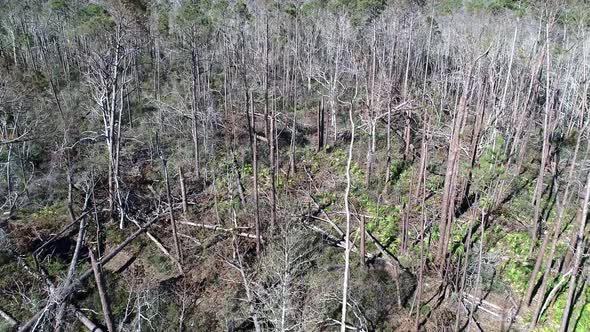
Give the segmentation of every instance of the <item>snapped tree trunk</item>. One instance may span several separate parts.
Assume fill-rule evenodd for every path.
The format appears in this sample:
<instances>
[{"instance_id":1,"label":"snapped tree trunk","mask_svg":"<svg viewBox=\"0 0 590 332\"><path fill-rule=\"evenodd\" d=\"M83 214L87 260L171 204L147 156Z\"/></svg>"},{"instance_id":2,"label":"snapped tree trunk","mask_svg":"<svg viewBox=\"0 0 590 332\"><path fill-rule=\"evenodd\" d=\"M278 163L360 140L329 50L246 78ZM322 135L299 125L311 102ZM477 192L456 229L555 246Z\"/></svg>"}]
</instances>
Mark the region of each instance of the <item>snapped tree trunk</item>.
<instances>
[{"instance_id":1,"label":"snapped tree trunk","mask_svg":"<svg viewBox=\"0 0 590 332\"><path fill-rule=\"evenodd\" d=\"M323 97L322 97L318 106L317 119L318 142L317 145L317 152L319 152L323 149L324 141L324 106Z\"/></svg>"},{"instance_id":2,"label":"snapped tree trunk","mask_svg":"<svg viewBox=\"0 0 590 332\"><path fill-rule=\"evenodd\" d=\"M169 206L169 216L173 237L176 254L176 258L179 263L179 267L182 272L182 253L180 243L178 237L175 217L174 214L174 208L172 199L167 165L167 159L162 159L165 181L166 191L166 195Z\"/></svg>"}]
</instances>

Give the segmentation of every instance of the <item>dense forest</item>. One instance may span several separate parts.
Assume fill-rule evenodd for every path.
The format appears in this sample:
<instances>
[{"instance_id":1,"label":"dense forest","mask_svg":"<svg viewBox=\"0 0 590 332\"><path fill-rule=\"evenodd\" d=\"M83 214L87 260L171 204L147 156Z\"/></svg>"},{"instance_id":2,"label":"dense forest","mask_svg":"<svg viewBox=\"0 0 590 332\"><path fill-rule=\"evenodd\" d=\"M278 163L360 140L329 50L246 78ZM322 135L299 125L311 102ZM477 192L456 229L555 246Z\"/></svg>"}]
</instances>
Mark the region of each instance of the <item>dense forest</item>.
<instances>
[{"instance_id":1,"label":"dense forest","mask_svg":"<svg viewBox=\"0 0 590 332\"><path fill-rule=\"evenodd\" d=\"M590 197L590 7L584 0L280 0L0 0L0 331L590 331L590 227L586 227Z\"/></svg>"}]
</instances>

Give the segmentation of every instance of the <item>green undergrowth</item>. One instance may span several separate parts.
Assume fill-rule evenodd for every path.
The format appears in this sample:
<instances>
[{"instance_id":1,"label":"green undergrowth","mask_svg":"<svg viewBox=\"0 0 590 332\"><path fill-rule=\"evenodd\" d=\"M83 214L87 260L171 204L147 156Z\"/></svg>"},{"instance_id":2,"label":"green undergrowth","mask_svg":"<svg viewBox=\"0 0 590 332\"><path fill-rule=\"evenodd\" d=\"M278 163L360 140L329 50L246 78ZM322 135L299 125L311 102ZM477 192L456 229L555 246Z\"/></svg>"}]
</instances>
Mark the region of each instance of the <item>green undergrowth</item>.
<instances>
[{"instance_id":1,"label":"green undergrowth","mask_svg":"<svg viewBox=\"0 0 590 332\"><path fill-rule=\"evenodd\" d=\"M550 306L541 318L541 326L534 331L538 332L548 332L557 330L560 326L563 313L565 309L567 298L567 287L564 287L559 294L552 306ZM581 294L579 300L575 302L575 307L570 317L569 327L575 332L583 332L590 331L590 289L586 288L585 292ZM558 282L557 279L554 284Z\"/></svg>"},{"instance_id":2,"label":"green undergrowth","mask_svg":"<svg viewBox=\"0 0 590 332\"><path fill-rule=\"evenodd\" d=\"M515 232L513 233L508 233L491 248L489 251L499 253L502 257L503 265L499 268L505 272L502 275L503 281L510 285L514 291L522 294L526 291L530 274L534 265L527 256L531 241L529 234L525 232Z\"/></svg>"}]
</instances>

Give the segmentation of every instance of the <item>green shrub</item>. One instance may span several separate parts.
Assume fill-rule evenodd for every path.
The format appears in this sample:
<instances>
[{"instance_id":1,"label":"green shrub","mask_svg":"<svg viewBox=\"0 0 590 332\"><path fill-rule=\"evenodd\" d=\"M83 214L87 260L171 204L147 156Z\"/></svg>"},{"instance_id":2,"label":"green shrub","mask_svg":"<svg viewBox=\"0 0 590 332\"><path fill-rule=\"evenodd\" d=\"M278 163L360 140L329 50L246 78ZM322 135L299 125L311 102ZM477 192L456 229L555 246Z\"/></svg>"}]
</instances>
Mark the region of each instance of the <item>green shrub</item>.
<instances>
[{"instance_id":1,"label":"green shrub","mask_svg":"<svg viewBox=\"0 0 590 332\"><path fill-rule=\"evenodd\" d=\"M513 288L516 292L523 293L527 288L530 275L532 271L532 265L528 258L528 250L530 247L531 240L529 234L524 232L514 232L508 234L502 239L498 241L496 246L490 250L493 252L500 252L503 256L507 256L509 259L504 262L504 266L500 269L504 271L503 275L504 281Z\"/></svg>"},{"instance_id":2,"label":"green shrub","mask_svg":"<svg viewBox=\"0 0 590 332\"><path fill-rule=\"evenodd\" d=\"M62 11L67 9L68 8L68 4L66 0L51 0L49 3L51 10L56 11Z\"/></svg>"},{"instance_id":3,"label":"green shrub","mask_svg":"<svg viewBox=\"0 0 590 332\"><path fill-rule=\"evenodd\" d=\"M81 7L77 13L76 18L77 23L78 21L78 29L82 33L98 33L102 31L114 29L115 23L112 17L108 12L105 7L97 4L90 3Z\"/></svg>"}]
</instances>

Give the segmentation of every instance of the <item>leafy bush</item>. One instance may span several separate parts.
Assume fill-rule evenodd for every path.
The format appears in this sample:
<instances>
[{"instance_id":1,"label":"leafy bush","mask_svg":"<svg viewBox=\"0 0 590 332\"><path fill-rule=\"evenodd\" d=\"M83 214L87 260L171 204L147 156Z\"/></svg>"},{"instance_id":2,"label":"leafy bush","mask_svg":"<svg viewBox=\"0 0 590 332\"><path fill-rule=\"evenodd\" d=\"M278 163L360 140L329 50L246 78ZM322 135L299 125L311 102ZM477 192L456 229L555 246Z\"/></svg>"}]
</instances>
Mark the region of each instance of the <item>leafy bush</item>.
<instances>
[{"instance_id":1,"label":"leafy bush","mask_svg":"<svg viewBox=\"0 0 590 332\"><path fill-rule=\"evenodd\" d=\"M499 252L503 255L510 258L504 262L503 271L504 269L503 277L505 282L511 286L516 292L523 293L527 289L529 277L532 270L532 265L528 258L528 250L530 247L531 240L529 234L524 232L508 233L504 238L497 243L496 247L492 248L491 251L495 252Z\"/></svg>"},{"instance_id":2,"label":"leafy bush","mask_svg":"<svg viewBox=\"0 0 590 332\"><path fill-rule=\"evenodd\" d=\"M199 27L203 31L207 33L211 32L220 24L229 5L226 1L216 1L207 0L198 2L188 1L183 1L178 13L178 20L181 26L188 27L195 25Z\"/></svg>"},{"instance_id":3,"label":"leafy bush","mask_svg":"<svg viewBox=\"0 0 590 332\"><path fill-rule=\"evenodd\" d=\"M518 0L470 0L466 6L468 10L477 11L488 11L494 13L498 13L504 10L510 10L515 12L521 15L525 13L529 5L528 1Z\"/></svg>"},{"instance_id":4,"label":"leafy bush","mask_svg":"<svg viewBox=\"0 0 590 332\"><path fill-rule=\"evenodd\" d=\"M387 246L389 250L395 253L399 248L400 241L399 232L401 218L401 213L398 207L394 205L379 203L374 200L365 191L353 191L353 197L357 199L360 205L360 209L372 217L367 222L366 226L368 230L378 237L383 244Z\"/></svg>"},{"instance_id":5,"label":"leafy bush","mask_svg":"<svg viewBox=\"0 0 590 332\"><path fill-rule=\"evenodd\" d=\"M105 7L97 4L90 3L81 7L77 13L78 30L82 33L98 33L101 31L106 31L110 30L114 27L115 23L112 17L108 12Z\"/></svg>"},{"instance_id":6,"label":"leafy bush","mask_svg":"<svg viewBox=\"0 0 590 332\"><path fill-rule=\"evenodd\" d=\"M50 8L55 11L62 11L67 9L68 7L67 1L65 0L51 0L49 3Z\"/></svg>"}]
</instances>

